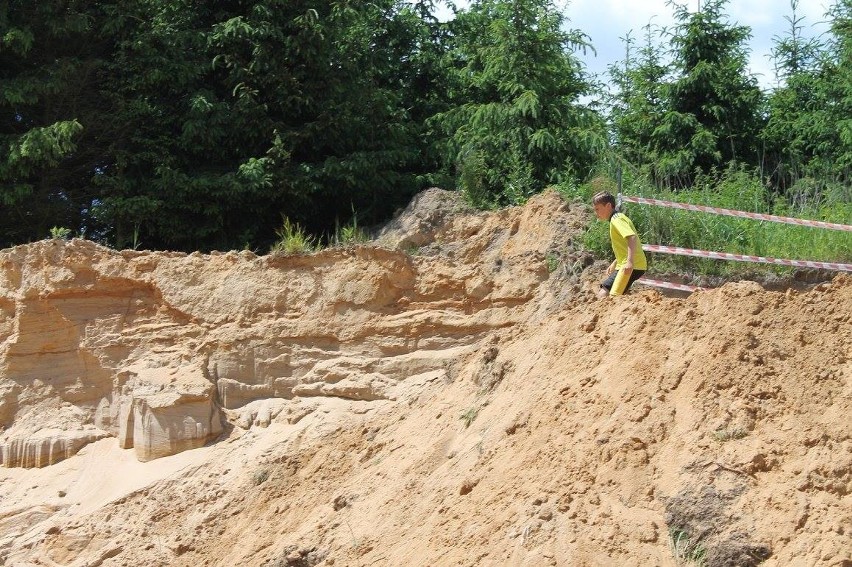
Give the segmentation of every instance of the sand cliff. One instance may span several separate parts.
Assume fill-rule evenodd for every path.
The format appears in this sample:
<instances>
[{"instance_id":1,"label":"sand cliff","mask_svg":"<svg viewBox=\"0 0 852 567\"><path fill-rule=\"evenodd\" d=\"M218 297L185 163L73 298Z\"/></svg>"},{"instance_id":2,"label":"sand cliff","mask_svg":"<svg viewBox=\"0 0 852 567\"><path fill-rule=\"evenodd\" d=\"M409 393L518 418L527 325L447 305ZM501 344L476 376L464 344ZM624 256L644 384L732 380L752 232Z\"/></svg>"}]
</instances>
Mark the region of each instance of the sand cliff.
<instances>
[{"instance_id":1,"label":"sand cliff","mask_svg":"<svg viewBox=\"0 0 852 567\"><path fill-rule=\"evenodd\" d=\"M522 207L491 213L469 213L447 193L422 194L375 243L298 256L257 256L249 252L186 254L110 250L85 241L48 240L0 251L0 463L0 565L680 565L852 565L852 278L841 276L807 290L767 291L754 282L737 282L686 297L667 297L646 288L605 303L593 299L600 268L578 243L591 218L587 208L545 193Z\"/></svg>"}]
</instances>

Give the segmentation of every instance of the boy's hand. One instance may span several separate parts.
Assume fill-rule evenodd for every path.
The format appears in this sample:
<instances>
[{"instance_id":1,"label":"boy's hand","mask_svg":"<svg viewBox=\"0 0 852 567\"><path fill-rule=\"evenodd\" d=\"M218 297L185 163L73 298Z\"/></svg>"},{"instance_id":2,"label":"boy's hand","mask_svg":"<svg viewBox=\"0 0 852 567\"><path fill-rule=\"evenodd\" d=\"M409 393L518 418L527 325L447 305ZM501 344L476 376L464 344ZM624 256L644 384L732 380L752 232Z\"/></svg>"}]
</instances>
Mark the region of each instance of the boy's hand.
<instances>
[{"instance_id":1,"label":"boy's hand","mask_svg":"<svg viewBox=\"0 0 852 567\"><path fill-rule=\"evenodd\" d=\"M606 275L608 275L612 273L615 269L616 265L616 261L613 261L608 267L606 271Z\"/></svg>"},{"instance_id":2,"label":"boy's hand","mask_svg":"<svg viewBox=\"0 0 852 567\"><path fill-rule=\"evenodd\" d=\"M622 269L626 272L632 272L633 268L633 260L629 258L628 258L623 268Z\"/></svg>"}]
</instances>

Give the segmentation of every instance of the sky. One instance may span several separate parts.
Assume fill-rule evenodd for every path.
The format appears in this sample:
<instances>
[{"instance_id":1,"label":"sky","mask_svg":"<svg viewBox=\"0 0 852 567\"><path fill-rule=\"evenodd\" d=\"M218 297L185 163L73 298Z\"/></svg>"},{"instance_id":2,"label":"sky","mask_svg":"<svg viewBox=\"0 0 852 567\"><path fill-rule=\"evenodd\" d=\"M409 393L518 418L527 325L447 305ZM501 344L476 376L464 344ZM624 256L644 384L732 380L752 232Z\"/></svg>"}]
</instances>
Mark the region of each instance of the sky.
<instances>
[{"instance_id":1,"label":"sky","mask_svg":"<svg viewBox=\"0 0 852 567\"><path fill-rule=\"evenodd\" d=\"M651 21L656 26L670 26L673 22L672 9L662 0L556 0L566 6L564 12L569 21L569 27L579 29L591 37L591 43L597 53L578 54L591 73L599 74L604 80L608 65L624 60L625 53L622 38L631 30L638 43L644 39L643 27ZM790 0L729 0L725 8L731 22L751 27L749 71L755 74L761 87L766 89L775 86L775 77L770 56L774 36L787 36L791 24L784 17L791 15ZM816 36L828 30L825 14L832 0L800 0L796 15L805 19L801 22L804 36ZM699 0L681 0L692 11L697 9ZM441 19L447 19L451 13L449 9L441 8L437 15ZM468 5L468 0L456 0L456 4L460 9Z\"/></svg>"}]
</instances>

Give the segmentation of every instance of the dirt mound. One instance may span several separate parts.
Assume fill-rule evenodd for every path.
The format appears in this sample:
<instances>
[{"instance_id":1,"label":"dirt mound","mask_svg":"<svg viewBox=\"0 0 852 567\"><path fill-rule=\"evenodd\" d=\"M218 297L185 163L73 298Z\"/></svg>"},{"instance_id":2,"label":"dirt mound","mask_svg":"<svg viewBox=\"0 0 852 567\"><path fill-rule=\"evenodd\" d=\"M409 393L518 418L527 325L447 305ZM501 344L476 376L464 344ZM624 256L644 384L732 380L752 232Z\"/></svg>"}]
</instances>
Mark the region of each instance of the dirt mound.
<instances>
[{"instance_id":1,"label":"dirt mound","mask_svg":"<svg viewBox=\"0 0 852 567\"><path fill-rule=\"evenodd\" d=\"M747 281L677 299L647 290L606 302L593 301L598 269L574 243L591 216L547 193L518 208L491 213L449 215L413 255L372 247L331 250L310 256L190 255L114 252L84 242L44 242L0 252L3 274L2 443L37 446L39 414L56 438L87 430L98 434L48 467L0 469L0 563L11 565L684 565L849 565L852 498L852 278L840 277L807 291L774 292ZM127 427L166 456L143 462L128 446ZM204 433L200 416L218 416L222 434ZM206 393L189 405L185 392L206 384ZM204 447L181 447L187 439Z\"/></svg>"},{"instance_id":2,"label":"dirt mound","mask_svg":"<svg viewBox=\"0 0 852 567\"><path fill-rule=\"evenodd\" d=\"M379 244L400 250L415 252L421 247L435 241L436 235L451 219L463 213L472 214L473 210L464 200L459 192L445 190L438 188L430 188L416 195L404 210L399 211L391 221L379 231L376 239Z\"/></svg>"}]
</instances>

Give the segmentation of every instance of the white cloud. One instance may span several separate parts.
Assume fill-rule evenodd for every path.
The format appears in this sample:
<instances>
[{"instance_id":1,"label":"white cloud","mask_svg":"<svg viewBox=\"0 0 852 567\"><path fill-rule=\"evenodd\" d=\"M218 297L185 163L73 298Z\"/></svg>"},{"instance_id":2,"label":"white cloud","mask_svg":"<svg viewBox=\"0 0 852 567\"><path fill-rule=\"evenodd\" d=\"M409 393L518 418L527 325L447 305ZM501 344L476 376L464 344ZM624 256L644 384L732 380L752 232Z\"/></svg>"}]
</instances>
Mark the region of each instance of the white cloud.
<instances>
[{"instance_id":1,"label":"white cloud","mask_svg":"<svg viewBox=\"0 0 852 567\"><path fill-rule=\"evenodd\" d=\"M814 24L820 22L824 22L826 13L828 10L830 2L826 0L800 0L799 5L799 13L807 16L806 24ZM785 13L790 13L789 5L785 3Z\"/></svg>"},{"instance_id":2,"label":"white cloud","mask_svg":"<svg viewBox=\"0 0 852 567\"><path fill-rule=\"evenodd\" d=\"M435 12L435 16L438 20L443 21L447 21L451 17L452 13L449 7L445 3L438 1L435 5L436 10ZM461 2L457 2L457 6L460 8L466 8L469 2L463 1Z\"/></svg>"},{"instance_id":3,"label":"white cloud","mask_svg":"<svg viewBox=\"0 0 852 567\"><path fill-rule=\"evenodd\" d=\"M631 29L639 30L653 19L654 23L660 25L666 25L672 21L671 11L666 5L665 0L644 0L640 2L635 0L574 0L569 2L566 13L571 20L574 27L582 28L581 23L590 23L597 21L601 25L614 30L618 29L624 31Z\"/></svg>"},{"instance_id":4,"label":"white cloud","mask_svg":"<svg viewBox=\"0 0 852 567\"><path fill-rule=\"evenodd\" d=\"M735 2L731 2L728 6L727 12L731 21L754 28L758 28L772 25L783 20L783 13L787 13L778 4L783 2L783 0L738 0Z\"/></svg>"},{"instance_id":5,"label":"white cloud","mask_svg":"<svg viewBox=\"0 0 852 567\"><path fill-rule=\"evenodd\" d=\"M608 65L623 60L624 54L623 38L629 30L633 30L633 36L641 41L643 34L642 28L651 20L655 26L670 26L674 23L673 10L662 0L572 0L565 14L570 18L572 27L579 28L592 37L593 44L598 53L597 57L589 55L584 58L589 70L598 74L605 73ZM789 0L730 0L725 8L730 22L751 27L752 37L747 46L750 51L749 68L764 88L773 86L774 76L770 56L774 36L784 37L790 25L783 17L791 13ZM826 25L814 26L818 22L825 20L826 0L800 0L797 15L805 18L803 23L805 35L817 35L826 29ZM698 0L682 0L689 10L694 11L698 6Z\"/></svg>"}]
</instances>

